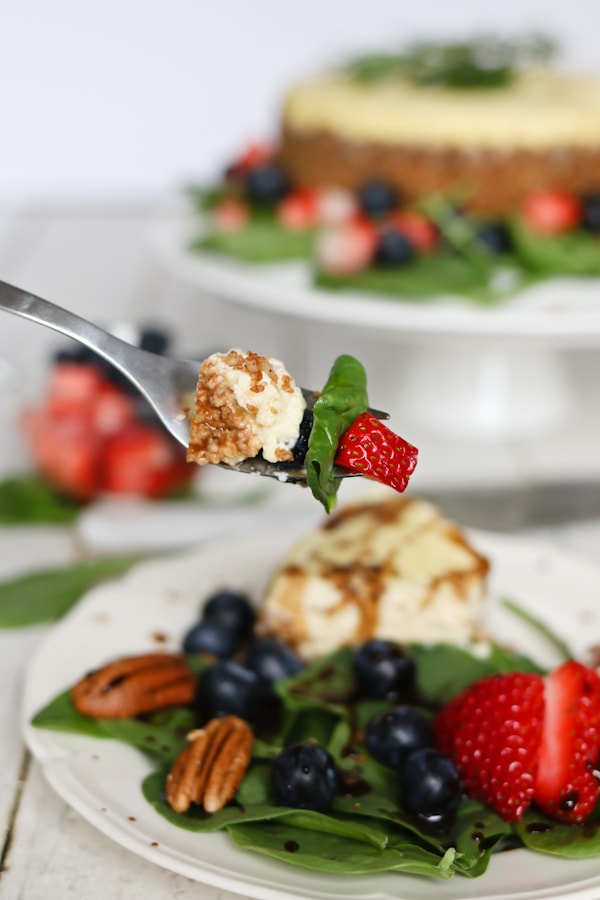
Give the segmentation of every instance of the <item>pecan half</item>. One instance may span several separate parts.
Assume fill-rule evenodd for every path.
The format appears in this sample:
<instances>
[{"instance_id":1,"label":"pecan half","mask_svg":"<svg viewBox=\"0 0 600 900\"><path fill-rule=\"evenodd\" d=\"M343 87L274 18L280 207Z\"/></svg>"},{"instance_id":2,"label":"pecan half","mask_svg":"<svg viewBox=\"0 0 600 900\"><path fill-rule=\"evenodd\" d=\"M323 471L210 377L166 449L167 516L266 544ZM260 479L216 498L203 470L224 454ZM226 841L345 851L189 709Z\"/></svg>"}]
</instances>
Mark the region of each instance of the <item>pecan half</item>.
<instances>
[{"instance_id":1,"label":"pecan half","mask_svg":"<svg viewBox=\"0 0 600 900\"><path fill-rule=\"evenodd\" d=\"M210 720L204 728L191 732L188 736L189 743L179 755L167 777L166 794L170 806L177 812L186 812L192 803L202 805L206 812L213 813L223 808L234 796L242 780L250 761L253 741L252 731L242 719L231 715Z\"/></svg>"},{"instance_id":2,"label":"pecan half","mask_svg":"<svg viewBox=\"0 0 600 900\"><path fill-rule=\"evenodd\" d=\"M124 658L108 664L84 677L72 688L71 695L75 707L79 713L97 718L127 718L155 711L169 706L189 704L193 699L195 692L195 678L182 654L149 653L143 655Z\"/></svg>"}]
</instances>

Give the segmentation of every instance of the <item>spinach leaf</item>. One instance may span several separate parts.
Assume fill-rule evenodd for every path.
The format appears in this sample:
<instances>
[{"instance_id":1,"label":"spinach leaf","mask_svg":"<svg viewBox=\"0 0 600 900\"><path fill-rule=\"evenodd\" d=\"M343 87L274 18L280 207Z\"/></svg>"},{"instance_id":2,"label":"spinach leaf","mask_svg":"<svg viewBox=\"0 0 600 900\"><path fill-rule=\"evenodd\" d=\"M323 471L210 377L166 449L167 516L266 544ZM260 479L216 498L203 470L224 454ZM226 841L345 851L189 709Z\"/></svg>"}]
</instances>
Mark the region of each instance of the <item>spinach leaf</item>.
<instances>
[{"instance_id":1,"label":"spinach leaf","mask_svg":"<svg viewBox=\"0 0 600 900\"><path fill-rule=\"evenodd\" d=\"M350 355L341 355L335 360L324 388L315 402L313 412L314 420L305 461L307 473L307 481L315 498L321 502L328 514L335 507L340 480L333 476L334 461L338 445L342 435L357 417L365 411L368 405L366 379L366 373L361 363Z\"/></svg>"},{"instance_id":2,"label":"spinach leaf","mask_svg":"<svg viewBox=\"0 0 600 900\"><path fill-rule=\"evenodd\" d=\"M253 264L269 263L310 258L315 238L314 230L290 230L282 228L275 220L264 217L254 217L242 230L230 232L209 232L193 242L191 249L212 251L232 257L244 263Z\"/></svg>"},{"instance_id":3,"label":"spinach leaf","mask_svg":"<svg viewBox=\"0 0 600 900\"><path fill-rule=\"evenodd\" d=\"M541 672L540 668L530 659L509 649L493 644L474 645L470 648L444 644L431 645L410 645L409 650L415 662L418 693L426 700L442 703L446 702L474 681L492 674L515 671L530 672Z\"/></svg>"},{"instance_id":4,"label":"spinach leaf","mask_svg":"<svg viewBox=\"0 0 600 900\"><path fill-rule=\"evenodd\" d=\"M27 626L57 620L69 610L90 588L104 580L116 577L126 572L141 559L138 555L118 557L108 557L86 561L66 566L41 570L0 583L0 628L10 628Z\"/></svg>"},{"instance_id":5,"label":"spinach leaf","mask_svg":"<svg viewBox=\"0 0 600 900\"><path fill-rule=\"evenodd\" d=\"M567 858L578 859L600 856L600 811L598 807L586 824L579 826L563 824L552 820L532 810L528 810L520 821L513 826L526 848L534 851Z\"/></svg>"},{"instance_id":6,"label":"spinach leaf","mask_svg":"<svg viewBox=\"0 0 600 900\"><path fill-rule=\"evenodd\" d=\"M12 477L0 482L0 525L41 524L71 524L81 512L82 504L63 495L37 475L25 475Z\"/></svg>"},{"instance_id":7,"label":"spinach leaf","mask_svg":"<svg viewBox=\"0 0 600 900\"><path fill-rule=\"evenodd\" d=\"M56 697L33 717L32 725L40 728L84 735L95 738L111 738L132 746L157 759L172 761L184 746L187 733L194 727L195 721L191 710L183 708L167 709L141 719L97 719L79 713L74 707L69 689Z\"/></svg>"},{"instance_id":8,"label":"spinach leaf","mask_svg":"<svg viewBox=\"0 0 600 900\"><path fill-rule=\"evenodd\" d=\"M440 252L434 255L418 258L408 265L387 268L371 267L351 275L339 276L317 271L314 275L314 284L327 290L368 292L383 295L392 300L407 302L454 296L470 300L482 306L493 306L515 294L536 281L537 277L534 273L525 271L515 258L497 265L489 265L484 269L475 267L461 255Z\"/></svg>"},{"instance_id":9,"label":"spinach leaf","mask_svg":"<svg viewBox=\"0 0 600 900\"><path fill-rule=\"evenodd\" d=\"M596 276L600 274L600 246L597 236L578 228L558 235L538 235L520 218L516 217L509 223L516 252L523 266L533 272L546 277L553 277L563 275L586 276Z\"/></svg>"},{"instance_id":10,"label":"spinach leaf","mask_svg":"<svg viewBox=\"0 0 600 900\"><path fill-rule=\"evenodd\" d=\"M288 863L313 870L345 875L362 874L373 872L393 871L447 878L451 877L455 852L451 849L440 855L411 842L398 843L392 848L380 848L354 839L345 834L334 834L311 830L276 821L268 821L251 824L238 824L228 828L229 834L237 845Z\"/></svg>"}]
</instances>

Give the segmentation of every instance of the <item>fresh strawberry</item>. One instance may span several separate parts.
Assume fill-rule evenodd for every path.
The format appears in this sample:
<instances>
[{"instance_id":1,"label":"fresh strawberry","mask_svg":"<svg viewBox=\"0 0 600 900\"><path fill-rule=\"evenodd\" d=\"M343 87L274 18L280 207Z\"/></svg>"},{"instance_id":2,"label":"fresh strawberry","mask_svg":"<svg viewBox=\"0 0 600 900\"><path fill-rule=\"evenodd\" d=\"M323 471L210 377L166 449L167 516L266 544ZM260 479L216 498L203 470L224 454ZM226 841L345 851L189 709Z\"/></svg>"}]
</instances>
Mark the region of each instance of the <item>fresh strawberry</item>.
<instances>
[{"instance_id":1,"label":"fresh strawberry","mask_svg":"<svg viewBox=\"0 0 600 900\"><path fill-rule=\"evenodd\" d=\"M532 230L540 234L550 235L557 234L572 230L582 222L582 205L579 199L572 194L558 190L545 190L532 193L525 198L521 207L521 214L524 220Z\"/></svg>"},{"instance_id":2,"label":"fresh strawberry","mask_svg":"<svg viewBox=\"0 0 600 900\"><path fill-rule=\"evenodd\" d=\"M227 167L225 173L225 178L231 185L238 186L242 184L249 172L260 166L270 163L272 161L274 154L273 148L266 144L254 143L250 143Z\"/></svg>"},{"instance_id":3,"label":"fresh strawberry","mask_svg":"<svg viewBox=\"0 0 600 900\"><path fill-rule=\"evenodd\" d=\"M114 385L106 381L90 403L92 428L98 435L106 435L114 433L122 428L136 418L136 407L133 398L119 389Z\"/></svg>"},{"instance_id":4,"label":"fresh strawberry","mask_svg":"<svg viewBox=\"0 0 600 900\"><path fill-rule=\"evenodd\" d=\"M171 493L188 485L196 470L195 466L186 462L183 449L159 426L141 422L134 422L107 438L103 448L101 460L102 471L101 482L103 490L114 493L139 495L154 498Z\"/></svg>"},{"instance_id":5,"label":"fresh strawberry","mask_svg":"<svg viewBox=\"0 0 600 900\"><path fill-rule=\"evenodd\" d=\"M372 261L377 241L377 232L373 223L361 218L355 218L340 226L323 232L318 239L316 249L316 258L318 266L326 273L340 276L353 274L367 268Z\"/></svg>"},{"instance_id":6,"label":"fresh strawberry","mask_svg":"<svg viewBox=\"0 0 600 900\"><path fill-rule=\"evenodd\" d=\"M344 433L339 443L335 459L336 464L355 471L388 485L401 492L406 489L409 479L416 466L418 449L390 430L383 422L367 412L358 417Z\"/></svg>"},{"instance_id":7,"label":"fresh strawberry","mask_svg":"<svg viewBox=\"0 0 600 900\"><path fill-rule=\"evenodd\" d=\"M268 163L273 159L274 153L272 146L262 143L250 143L236 159L230 168L240 174L244 174L258 166Z\"/></svg>"},{"instance_id":8,"label":"fresh strawberry","mask_svg":"<svg viewBox=\"0 0 600 900\"><path fill-rule=\"evenodd\" d=\"M318 188L318 208L317 213L319 224L326 226L338 226L347 222L357 215L359 208L358 199L351 191L338 188Z\"/></svg>"},{"instance_id":9,"label":"fresh strawberry","mask_svg":"<svg viewBox=\"0 0 600 900\"><path fill-rule=\"evenodd\" d=\"M99 442L96 436L89 428L87 423L72 416L59 418L51 416L43 409L26 410L22 417L22 427L39 472L56 487L70 495L83 500L91 499L98 487L98 464Z\"/></svg>"},{"instance_id":10,"label":"fresh strawberry","mask_svg":"<svg viewBox=\"0 0 600 900\"><path fill-rule=\"evenodd\" d=\"M216 231L224 233L231 233L243 230L246 226L249 220L250 214L247 205L241 201L233 199L221 201L212 211L211 216L213 225Z\"/></svg>"},{"instance_id":11,"label":"fresh strawberry","mask_svg":"<svg viewBox=\"0 0 600 900\"><path fill-rule=\"evenodd\" d=\"M550 817L569 823L583 823L594 808L600 795L600 679L596 671L571 659L545 678L546 709L534 795L537 806Z\"/></svg>"},{"instance_id":12,"label":"fresh strawberry","mask_svg":"<svg viewBox=\"0 0 600 900\"><path fill-rule=\"evenodd\" d=\"M413 246L421 253L427 254L433 252L439 244L439 232L434 223L423 214L417 211L405 210L398 210L391 213L387 221L389 227L398 230L408 238Z\"/></svg>"},{"instance_id":13,"label":"fresh strawberry","mask_svg":"<svg viewBox=\"0 0 600 900\"><path fill-rule=\"evenodd\" d=\"M92 362L58 362L52 369L49 378L46 402L47 409L50 414L59 416L73 414L80 414L85 407L89 407L93 396L102 389L105 380L100 368Z\"/></svg>"},{"instance_id":14,"label":"fresh strawberry","mask_svg":"<svg viewBox=\"0 0 600 900\"><path fill-rule=\"evenodd\" d=\"M435 735L438 748L452 758L461 775L466 793L470 796L489 806L507 821L515 821L521 818L533 799L544 713L544 682L541 676L534 674L512 673L490 676L475 682L449 702L438 715L435 722Z\"/></svg>"},{"instance_id":15,"label":"fresh strawberry","mask_svg":"<svg viewBox=\"0 0 600 900\"><path fill-rule=\"evenodd\" d=\"M317 191L310 189L300 189L292 192L281 200L277 207L276 214L277 221L285 229L297 231L313 228L318 222L318 207L319 199Z\"/></svg>"}]
</instances>

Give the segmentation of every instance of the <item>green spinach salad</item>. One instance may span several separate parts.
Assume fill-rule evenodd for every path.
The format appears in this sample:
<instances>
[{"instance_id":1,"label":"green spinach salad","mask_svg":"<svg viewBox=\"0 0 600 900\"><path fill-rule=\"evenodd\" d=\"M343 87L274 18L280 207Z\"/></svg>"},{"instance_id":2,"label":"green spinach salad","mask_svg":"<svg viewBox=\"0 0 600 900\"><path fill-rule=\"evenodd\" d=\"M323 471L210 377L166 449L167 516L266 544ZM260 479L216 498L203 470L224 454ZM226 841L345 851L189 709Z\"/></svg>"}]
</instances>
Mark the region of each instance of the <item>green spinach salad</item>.
<instances>
[{"instance_id":1,"label":"green spinach salad","mask_svg":"<svg viewBox=\"0 0 600 900\"><path fill-rule=\"evenodd\" d=\"M489 806L442 784L443 799L430 804L420 788L429 781L423 774L416 779L407 773L411 759L435 753L428 727L438 710L476 683L518 672L529 678L543 677L543 669L529 657L497 643L481 642L465 647L444 644L395 646L393 657L400 665L403 677L381 690L380 674L365 680L365 646L342 648L310 663L302 663L284 644L274 650L253 634L254 615L241 614L232 625L231 610L249 609L240 591L223 589L209 597L199 620L191 623L179 649L196 682L193 701L126 718L100 718L82 714L74 705L72 689L62 691L33 716L32 726L126 743L151 760L153 770L139 786L146 800L167 821L199 836L224 830L237 847L306 869L343 876L387 872L447 879L458 874L472 879L484 875L494 853L518 848L574 860L600 856L600 808L596 809L582 826L559 822L532 806L516 821L507 821ZM209 813L195 803L184 813L175 812L167 799L166 784L176 760L198 728L220 716L242 716L255 733L250 762L233 799L217 812ZM402 709L418 720L423 744L400 763L381 752L381 723L389 722ZM302 770L295 804L289 803L290 771L283 771L283 793L275 771L289 750L308 750L312 758ZM216 608L237 634L235 649L217 644L209 626ZM562 655L565 646L540 624L541 635ZM324 773L312 751L325 757L330 773ZM334 790L327 788L334 772ZM537 623L527 614L528 627Z\"/></svg>"}]
</instances>

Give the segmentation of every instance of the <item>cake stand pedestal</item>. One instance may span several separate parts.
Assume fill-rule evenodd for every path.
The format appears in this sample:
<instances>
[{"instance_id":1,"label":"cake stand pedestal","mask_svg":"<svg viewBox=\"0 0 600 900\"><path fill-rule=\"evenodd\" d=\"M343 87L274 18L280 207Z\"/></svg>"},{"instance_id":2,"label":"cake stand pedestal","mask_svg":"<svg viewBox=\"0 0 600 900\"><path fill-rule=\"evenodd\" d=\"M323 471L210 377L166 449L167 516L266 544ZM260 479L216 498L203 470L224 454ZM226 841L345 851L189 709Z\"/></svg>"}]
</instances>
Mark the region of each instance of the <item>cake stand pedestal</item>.
<instances>
[{"instance_id":1,"label":"cake stand pedestal","mask_svg":"<svg viewBox=\"0 0 600 900\"><path fill-rule=\"evenodd\" d=\"M528 346L509 347L506 343L463 342L455 338L447 342L419 348L413 355L395 389L395 405L433 433L464 437L485 441L532 437L554 430L566 421L574 405L573 388L564 356L559 349Z\"/></svg>"}]
</instances>

